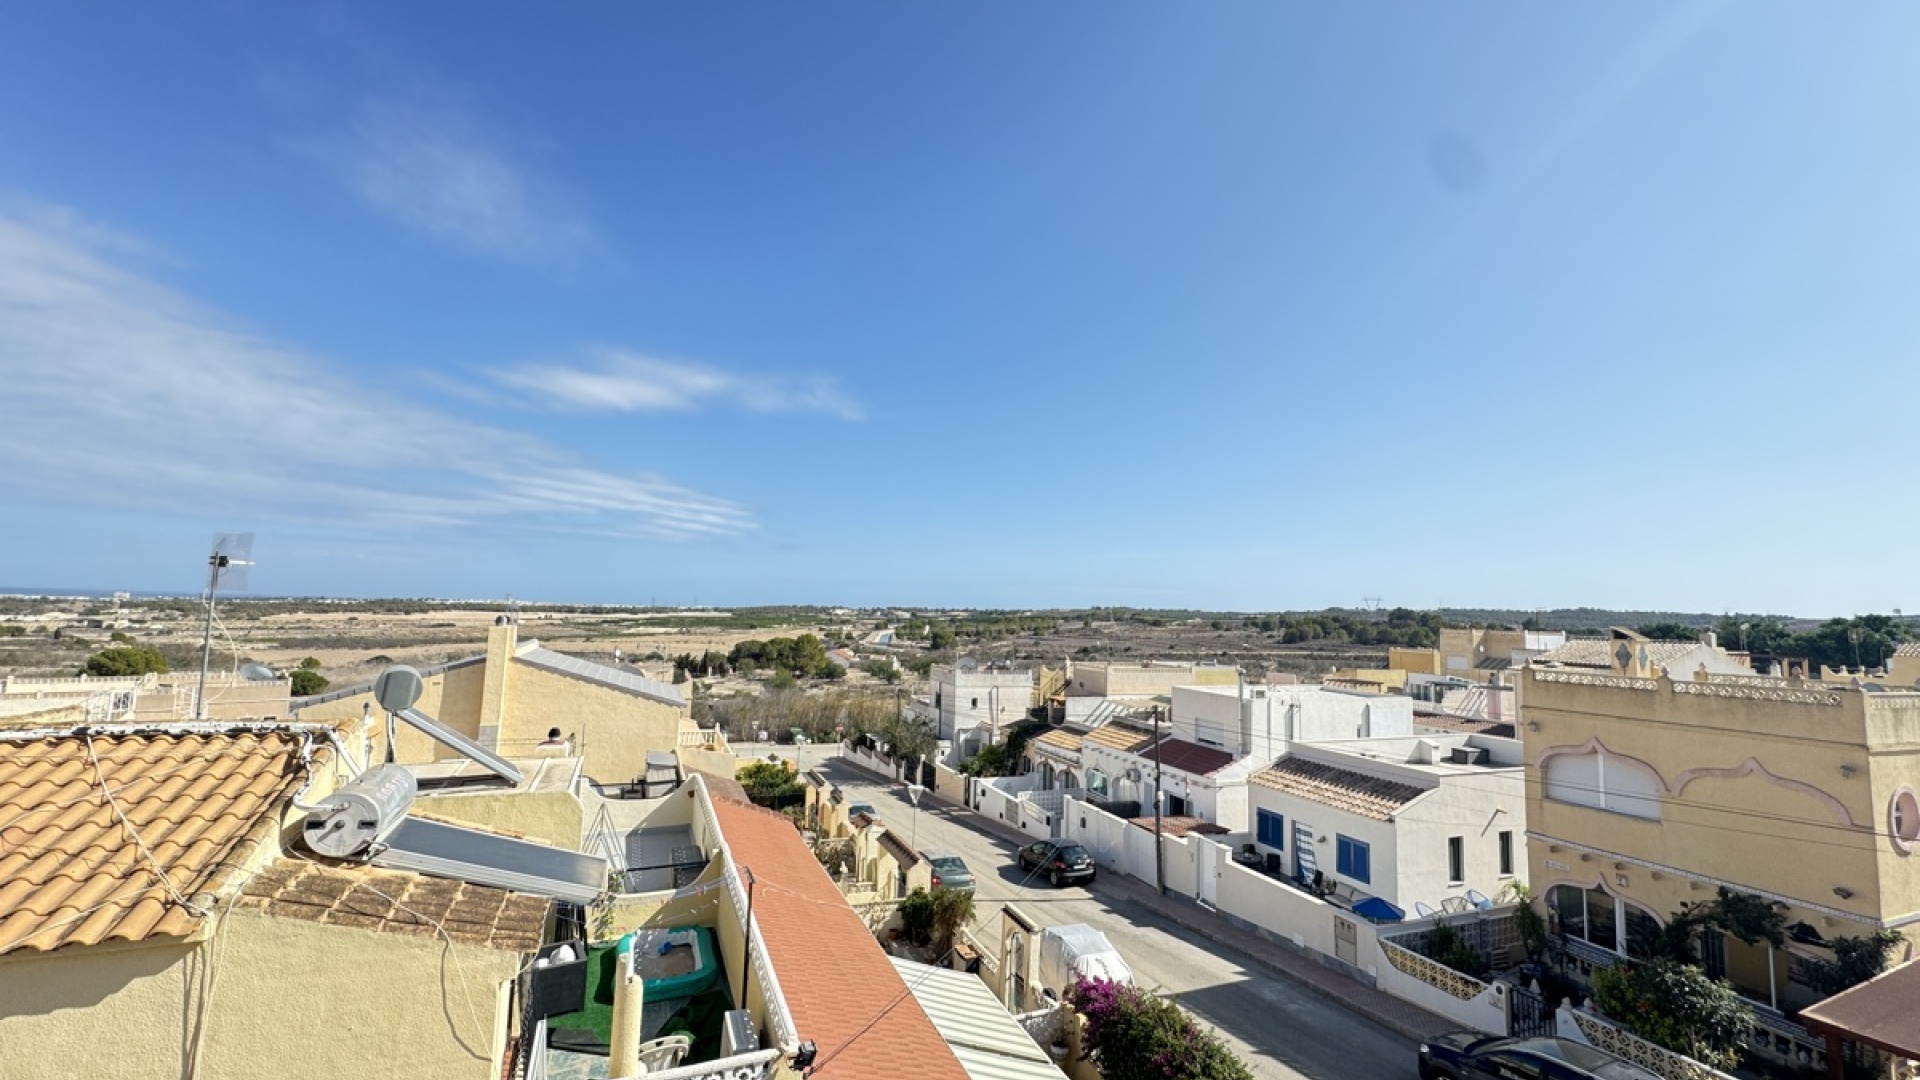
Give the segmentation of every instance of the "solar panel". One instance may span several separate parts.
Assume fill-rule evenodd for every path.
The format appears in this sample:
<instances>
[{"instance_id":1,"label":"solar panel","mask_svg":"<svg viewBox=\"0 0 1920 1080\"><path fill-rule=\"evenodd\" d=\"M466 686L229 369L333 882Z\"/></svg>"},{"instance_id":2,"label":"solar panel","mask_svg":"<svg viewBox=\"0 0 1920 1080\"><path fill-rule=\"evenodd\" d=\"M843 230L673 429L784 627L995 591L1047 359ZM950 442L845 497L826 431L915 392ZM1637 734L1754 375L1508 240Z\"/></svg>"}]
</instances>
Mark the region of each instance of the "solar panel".
<instances>
[{"instance_id":1,"label":"solar panel","mask_svg":"<svg viewBox=\"0 0 1920 1080\"><path fill-rule=\"evenodd\" d=\"M377 850L370 861L378 865L583 904L591 902L607 889L608 862L604 857L552 847L434 821L409 817L386 839L387 847Z\"/></svg>"}]
</instances>

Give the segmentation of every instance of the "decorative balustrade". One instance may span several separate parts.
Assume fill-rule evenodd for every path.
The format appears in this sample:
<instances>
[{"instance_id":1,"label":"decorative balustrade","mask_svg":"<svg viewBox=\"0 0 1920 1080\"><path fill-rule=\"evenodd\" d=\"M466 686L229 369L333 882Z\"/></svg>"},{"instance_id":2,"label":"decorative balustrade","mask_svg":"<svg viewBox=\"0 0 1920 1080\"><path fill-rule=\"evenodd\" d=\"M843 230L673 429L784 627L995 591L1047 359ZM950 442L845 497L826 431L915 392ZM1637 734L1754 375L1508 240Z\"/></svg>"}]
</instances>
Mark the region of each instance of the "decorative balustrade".
<instances>
[{"instance_id":1,"label":"decorative balustrade","mask_svg":"<svg viewBox=\"0 0 1920 1080\"><path fill-rule=\"evenodd\" d=\"M1386 939L1380 939L1379 945L1391 965L1404 974L1435 987L1463 1001L1473 1000L1486 990L1488 984L1473 978Z\"/></svg>"},{"instance_id":2,"label":"decorative balustrade","mask_svg":"<svg viewBox=\"0 0 1920 1080\"><path fill-rule=\"evenodd\" d=\"M1754 1007L1755 1024L1749 1035L1749 1051L1784 1065L1823 1072L1826 1068L1826 1048L1824 1039L1815 1038L1801 1025L1764 1007Z\"/></svg>"},{"instance_id":3,"label":"decorative balustrade","mask_svg":"<svg viewBox=\"0 0 1920 1080\"><path fill-rule=\"evenodd\" d=\"M1669 1080L1733 1080L1729 1075L1698 1061L1673 1052L1638 1037L1598 1015L1562 1007L1559 1014L1561 1018L1571 1017L1581 1037L1591 1045L1653 1072Z\"/></svg>"},{"instance_id":4,"label":"decorative balustrade","mask_svg":"<svg viewBox=\"0 0 1920 1080\"><path fill-rule=\"evenodd\" d=\"M1625 676L1546 669L1532 669L1531 676L1537 682L1550 682L1628 690L1652 691L1659 688L1659 680Z\"/></svg>"},{"instance_id":5,"label":"decorative balustrade","mask_svg":"<svg viewBox=\"0 0 1920 1080\"><path fill-rule=\"evenodd\" d=\"M649 1080L765 1080L783 1053L778 1049L765 1049L712 1061L685 1065L670 1070L647 1073Z\"/></svg>"},{"instance_id":6,"label":"decorative balustrade","mask_svg":"<svg viewBox=\"0 0 1920 1080\"><path fill-rule=\"evenodd\" d=\"M1837 707L1842 704L1842 697L1835 692L1806 689L1794 689L1783 685L1759 686L1741 683L1674 681L1672 686L1675 693L1724 698Z\"/></svg>"}]
</instances>

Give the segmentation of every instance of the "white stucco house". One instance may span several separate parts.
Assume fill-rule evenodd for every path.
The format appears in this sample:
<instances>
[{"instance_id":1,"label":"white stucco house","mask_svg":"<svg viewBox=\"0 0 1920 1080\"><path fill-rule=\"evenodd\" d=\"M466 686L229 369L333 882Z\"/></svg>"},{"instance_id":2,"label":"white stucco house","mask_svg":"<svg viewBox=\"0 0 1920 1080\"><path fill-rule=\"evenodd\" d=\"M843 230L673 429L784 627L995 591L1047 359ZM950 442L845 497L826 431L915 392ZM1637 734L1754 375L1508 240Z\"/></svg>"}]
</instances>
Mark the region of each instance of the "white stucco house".
<instances>
[{"instance_id":1,"label":"white stucco house","mask_svg":"<svg viewBox=\"0 0 1920 1080\"><path fill-rule=\"evenodd\" d=\"M1441 911L1448 900L1491 899L1526 869L1524 755L1519 741L1476 733L1293 744L1277 762L1253 774L1248 785L1249 820L1254 852L1270 870L1309 884L1344 885L1353 893L1380 897L1416 916L1421 906Z\"/></svg>"},{"instance_id":2,"label":"white stucco house","mask_svg":"<svg viewBox=\"0 0 1920 1080\"><path fill-rule=\"evenodd\" d=\"M977 664L967 659L953 665L935 665L929 670L931 706L940 741L951 742L958 759L963 760L987 746L1001 741L1008 727L1026 718L1032 706L1034 679L1031 670L1012 668L1002 664Z\"/></svg>"}]
</instances>

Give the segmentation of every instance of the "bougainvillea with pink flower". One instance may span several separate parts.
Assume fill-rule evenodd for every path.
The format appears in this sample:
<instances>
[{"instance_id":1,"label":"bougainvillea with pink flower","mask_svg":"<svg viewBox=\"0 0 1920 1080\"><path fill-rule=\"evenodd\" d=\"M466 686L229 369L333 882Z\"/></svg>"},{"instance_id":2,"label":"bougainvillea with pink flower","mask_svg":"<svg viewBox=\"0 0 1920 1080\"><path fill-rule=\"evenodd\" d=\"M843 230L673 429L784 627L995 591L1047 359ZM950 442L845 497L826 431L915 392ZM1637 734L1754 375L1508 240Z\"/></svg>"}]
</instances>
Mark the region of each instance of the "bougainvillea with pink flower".
<instances>
[{"instance_id":1,"label":"bougainvillea with pink flower","mask_svg":"<svg viewBox=\"0 0 1920 1080\"><path fill-rule=\"evenodd\" d=\"M1184 1009L1136 987L1099 980L1080 979L1069 991L1067 1000L1085 1019L1083 1042L1086 1056L1098 1066L1105 1080L1252 1080L1250 1071L1228 1049L1217 1035L1198 1026Z\"/></svg>"}]
</instances>

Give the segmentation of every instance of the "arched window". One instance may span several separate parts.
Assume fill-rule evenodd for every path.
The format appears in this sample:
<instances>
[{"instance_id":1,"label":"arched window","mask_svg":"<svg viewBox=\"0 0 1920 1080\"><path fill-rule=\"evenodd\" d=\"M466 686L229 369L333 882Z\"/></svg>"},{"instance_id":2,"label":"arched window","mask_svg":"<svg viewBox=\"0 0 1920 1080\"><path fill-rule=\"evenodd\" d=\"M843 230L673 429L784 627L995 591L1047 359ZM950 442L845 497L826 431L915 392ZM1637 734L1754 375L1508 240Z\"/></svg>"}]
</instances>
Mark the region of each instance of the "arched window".
<instances>
[{"instance_id":1,"label":"arched window","mask_svg":"<svg viewBox=\"0 0 1920 1080\"><path fill-rule=\"evenodd\" d=\"M1545 906L1555 915L1559 929L1564 934L1630 957L1643 958L1652 955L1661 924L1648 910L1596 887L1558 885L1548 889Z\"/></svg>"},{"instance_id":2,"label":"arched window","mask_svg":"<svg viewBox=\"0 0 1920 1080\"><path fill-rule=\"evenodd\" d=\"M1061 783L1063 788L1069 790L1075 790L1078 786L1078 782L1074 774L1071 770L1064 770L1061 775Z\"/></svg>"},{"instance_id":3,"label":"arched window","mask_svg":"<svg viewBox=\"0 0 1920 1080\"><path fill-rule=\"evenodd\" d=\"M1042 790L1052 790L1055 785L1055 767L1050 763L1043 763L1040 770Z\"/></svg>"},{"instance_id":4,"label":"arched window","mask_svg":"<svg viewBox=\"0 0 1920 1080\"><path fill-rule=\"evenodd\" d=\"M1652 820L1661 820L1661 781L1649 767L1631 759L1597 750L1581 753L1555 754L1544 763L1545 798L1551 800L1585 806Z\"/></svg>"}]
</instances>

